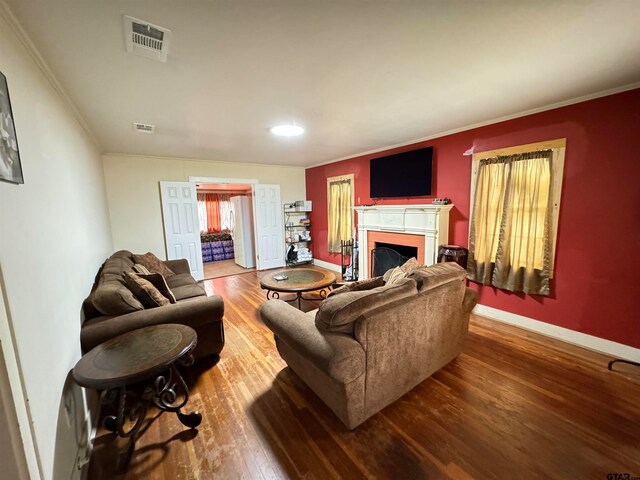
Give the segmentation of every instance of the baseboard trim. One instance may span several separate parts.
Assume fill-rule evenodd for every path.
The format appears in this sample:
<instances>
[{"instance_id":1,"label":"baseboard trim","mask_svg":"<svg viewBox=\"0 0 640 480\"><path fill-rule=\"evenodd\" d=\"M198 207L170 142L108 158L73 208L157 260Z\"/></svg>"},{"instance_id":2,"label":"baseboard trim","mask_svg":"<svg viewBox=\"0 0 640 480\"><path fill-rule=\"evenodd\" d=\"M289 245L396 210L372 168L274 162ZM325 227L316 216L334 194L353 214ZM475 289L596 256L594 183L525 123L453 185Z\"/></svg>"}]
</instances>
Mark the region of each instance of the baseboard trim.
<instances>
[{"instance_id":1,"label":"baseboard trim","mask_svg":"<svg viewBox=\"0 0 640 480\"><path fill-rule=\"evenodd\" d=\"M640 349L565 328L516 314L508 312L487 306L478 304L473 311L475 314L525 329L582 347L600 352L615 357L640 362Z\"/></svg>"},{"instance_id":2,"label":"baseboard trim","mask_svg":"<svg viewBox=\"0 0 640 480\"><path fill-rule=\"evenodd\" d=\"M320 267L325 268L334 272L341 273L342 273L340 264L338 265L328 262L316 259L313 260L314 265Z\"/></svg>"}]
</instances>

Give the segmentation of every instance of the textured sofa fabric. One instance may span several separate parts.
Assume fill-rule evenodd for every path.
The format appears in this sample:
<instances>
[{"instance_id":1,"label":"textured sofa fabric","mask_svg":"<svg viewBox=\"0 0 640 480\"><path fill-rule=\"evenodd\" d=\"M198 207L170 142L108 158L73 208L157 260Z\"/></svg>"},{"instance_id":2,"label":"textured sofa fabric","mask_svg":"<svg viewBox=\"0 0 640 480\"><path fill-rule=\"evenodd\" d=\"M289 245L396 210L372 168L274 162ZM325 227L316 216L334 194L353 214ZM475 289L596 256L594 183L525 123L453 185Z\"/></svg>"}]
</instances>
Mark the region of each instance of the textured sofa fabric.
<instances>
[{"instance_id":1,"label":"textured sofa fabric","mask_svg":"<svg viewBox=\"0 0 640 480\"><path fill-rule=\"evenodd\" d=\"M81 329L81 345L83 354L106 340L135 329L158 324L177 323L190 326L197 332L198 341L193 355L197 358L220 353L224 345L224 329L223 325L224 305L222 297L215 295L208 297L204 289L191 277L187 260L174 260L163 263L176 274L166 278L166 282L178 301L169 305L145 309L129 290L131 297L143 308L125 308L131 301L125 291L119 288L127 289L122 276L124 271L131 270L134 264L133 255L127 251L119 251L107 259L99 271L91 293L83 304L83 323ZM109 290L103 290L106 284ZM96 297L100 301L96 305ZM109 297L109 292L115 296Z\"/></svg>"},{"instance_id":2,"label":"textured sofa fabric","mask_svg":"<svg viewBox=\"0 0 640 480\"><path fill-rule=\"evenodd\" d=\"M318 312L304 313L280 300L267 301L260 309L260 318L274 332L278 351L291 369L326 403L348 428L353 429L420 383L452 360L461 352L468 329L469 316L478 296L461 282L465 271L455 263L449 263L444 266L424 267L420 290L415 277L403 279L399 283L388 286L388 292L400 288L404 295L390 294L387 302L382 302L376 293L372 301L373 308L363 307L361 315L354 315L350 333L328 331L318 324ZM337 294L336 299L344 296L365 291Z\"/></svg>"}]
</instances>

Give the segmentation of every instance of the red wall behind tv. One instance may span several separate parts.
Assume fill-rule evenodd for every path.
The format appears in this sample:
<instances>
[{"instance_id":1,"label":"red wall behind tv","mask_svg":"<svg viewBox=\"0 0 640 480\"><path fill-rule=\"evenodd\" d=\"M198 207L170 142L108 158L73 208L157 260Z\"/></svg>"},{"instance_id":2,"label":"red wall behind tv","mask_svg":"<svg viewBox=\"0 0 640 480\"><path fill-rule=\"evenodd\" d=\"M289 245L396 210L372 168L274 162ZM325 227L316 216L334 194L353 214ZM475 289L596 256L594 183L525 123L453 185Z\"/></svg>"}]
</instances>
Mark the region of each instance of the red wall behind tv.
<instances>
[{"instance_id":1,"label":"red wall behind tv","mask_svg":"<svg viewBox=\"0 0 640 480\"><path fill-rule=\"evenodd\" d=\"M339 255L328 253L326 178L351 173L355 175L355 205L372 203L369 194L369 162L371 158L426 146L434 146L433 196L383 200L382 204L411 204L430 203L433 197L449 197L455 203L450 215L449 243L467 246L470 193L470 157L462 154L470 148L483 151L565 137L567 142L556 256L556 268L550 297L522 295L470 283L481 294L478 303L634 347L640 348L640 290L638 286L640 266L640 89L630 91L543 112L417 143L307 169L306 174L307 199L313 200L312 232L315 244L314 251L316 259L339 264Z\"/></svg>"}]
</instances>

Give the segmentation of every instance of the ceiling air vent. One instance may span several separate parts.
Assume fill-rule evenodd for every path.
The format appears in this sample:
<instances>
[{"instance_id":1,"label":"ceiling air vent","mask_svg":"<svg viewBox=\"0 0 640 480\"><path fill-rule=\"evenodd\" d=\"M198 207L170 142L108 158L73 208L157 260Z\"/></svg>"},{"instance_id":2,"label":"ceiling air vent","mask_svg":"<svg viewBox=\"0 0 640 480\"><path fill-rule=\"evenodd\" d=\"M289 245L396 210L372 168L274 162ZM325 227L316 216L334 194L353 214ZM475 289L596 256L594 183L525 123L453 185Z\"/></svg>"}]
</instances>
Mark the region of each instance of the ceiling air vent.
<instances>
[{"instance_id":1,"label":"ceiling air vent","mask_svg":"<svg viewBox=\"0 0 640 480\"><path fill-rule=\"evenodd\" d=\"M133 127L134 131L141 133L153 134L155 131L155 127L156 126L147 124L133 122Z\"/></svg>"},{"instance_id":2,"label":"ceiling air vent","mask_svg":"<svg viewBox=\"0 0 640 480\"><path fill-rule=\"evenodd\" d=\"M126 50L130 53L148 58L154 59L162 62L166 62L171 31L165 28L154 25L139 19L124 15L124 27Z\"/></svg>"}]
</instances>

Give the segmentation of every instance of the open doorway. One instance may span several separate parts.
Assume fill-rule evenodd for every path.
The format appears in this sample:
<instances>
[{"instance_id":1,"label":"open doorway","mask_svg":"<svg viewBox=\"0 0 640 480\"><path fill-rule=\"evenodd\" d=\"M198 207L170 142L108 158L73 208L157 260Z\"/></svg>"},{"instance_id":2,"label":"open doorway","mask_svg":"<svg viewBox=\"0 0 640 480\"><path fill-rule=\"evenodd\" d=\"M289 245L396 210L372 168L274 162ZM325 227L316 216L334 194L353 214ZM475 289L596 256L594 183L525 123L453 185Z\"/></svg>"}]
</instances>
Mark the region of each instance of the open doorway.
<instances>
[{"instance_id":1,"label":"open doorway","mask_svg":"<svg viewBox=\"0 0 640 480\"><path fill-rule=\"evenodd\" d=\"M202 181L197 181L196 186L198 214L203 262L204 279L208 279L237 274L255 270L255 250L252 187L250 183L222 183Z\"/></svg>"}]
</instances>

